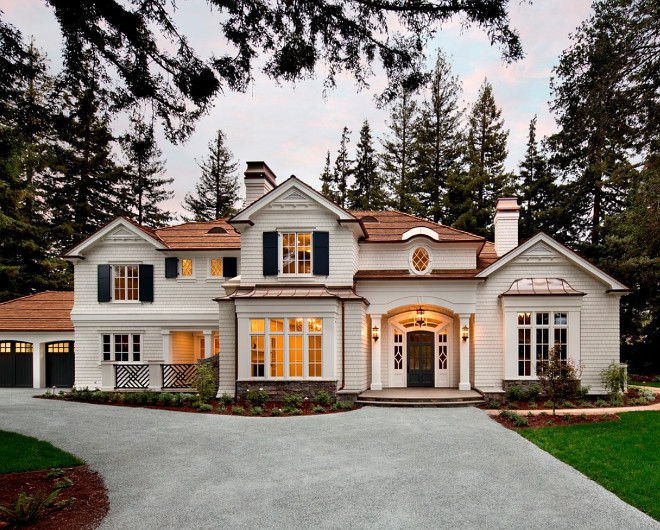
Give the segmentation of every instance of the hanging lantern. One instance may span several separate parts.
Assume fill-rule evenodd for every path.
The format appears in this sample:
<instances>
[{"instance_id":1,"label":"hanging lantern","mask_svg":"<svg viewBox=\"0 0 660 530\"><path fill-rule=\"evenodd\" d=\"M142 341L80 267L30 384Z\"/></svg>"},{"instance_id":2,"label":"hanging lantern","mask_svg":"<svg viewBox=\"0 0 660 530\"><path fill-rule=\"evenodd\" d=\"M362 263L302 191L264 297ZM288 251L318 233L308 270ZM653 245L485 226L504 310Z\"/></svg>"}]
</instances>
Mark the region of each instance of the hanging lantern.
<instances>
[{"instance_id":1,"label":"hanging lantern","mask_svg":"<svg viewBox=\"0 0 660 530\"><path fill-rule=\"evenodd\" d=\"M416 312L417 317L415 323L416 325L421 327L426 325L425 316L423 308L420 306Z\"/></svg>"}]
</instances>

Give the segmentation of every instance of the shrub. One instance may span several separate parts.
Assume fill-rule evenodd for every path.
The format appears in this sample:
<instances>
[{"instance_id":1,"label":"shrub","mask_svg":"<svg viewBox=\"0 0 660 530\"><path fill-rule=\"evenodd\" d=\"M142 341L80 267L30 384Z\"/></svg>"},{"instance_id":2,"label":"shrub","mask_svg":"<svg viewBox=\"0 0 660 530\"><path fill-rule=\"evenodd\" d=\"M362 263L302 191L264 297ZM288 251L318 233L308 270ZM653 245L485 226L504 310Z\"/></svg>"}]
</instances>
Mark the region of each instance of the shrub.
<instances>
[{"instance_id":1,"label":"shrub","mask_svg":"<svg viewBox=\"0 0 660 530\"><path fill-rule=\"evenodd\" d=\"M227 412L226 406L222 404L219 404L215 412L221 414L223 414Z\"/></svg>"},{"instance_id":2,"label":"shrub","mask_svg":"<svg viewBox=\"0 0 660 530\"><path fill-rule=\"evenodd\" d=\"M512 410L520 408L518 406L518 403L515 402L511 402L507 404L507 408Z\"/></svg>"},{"instance_id":3,"label":"shrub","mask_svg":"<svg viewBox=\"0 0 660 530\"><path fill-rule=\"evenodd\" d=\"M578 393L576 397L579 399L585 399L588 394L590 390L590 386L580 386Z\"/></svg>"},{"instance_id":4,"label":"shrub","mask_svg":"<svg viewBox=\"0 0 660 530\"><path fill-rule=\"evenodd\" d=\"M338 401L332 405L331 410L335 411L340 410L352 410L354 407L353 403L346 401Z\"/></svg>"},{"instance_id":5,"label":"shrub","mask_svg":"<svg viewBox=\"0 0 660 530\"><path fill-rule=\"evenodd\" d=\"M582 414L579 414L578 418L582 420L586 420L587 419L587 415L584 413L580 413Z\"/></svg>"},{"instance_id":6,"label":"shrub","mask_svg":"<svg viewBox=\"0 0 660 530\"><path fill-rule=\"evenodd\" d=\"M640 389L639 392L639 397L646 399L649 403L655 401L656 395L653 391L646 389Z\"/></svg>"},{"instance_id":7,"label":"shrub","mask_svg":"<svg viewBox=\"0 0 660 530\"><path fill-rule=\"evenodd\" d=\"M499 409L501 404L499 400L495 399L489 399L486 404L486 406L490 409Z\"/></svg>"},{"instance_id":8,"label":"shrub","mask_svg":"<svg viewBox=\"0 0 660 530\"><path fill-rule=\"evenodd\" d=\"M144 405L150 404L151 402L152 397L153 393L149 391L141 391L136 394L135 395L136 403Z\"/></svg>"},{"instance_id":9,"label":"shrub","mask_svg":"<svg viewBox=\"0 0 660 530\"><path fill-rule=\"evenodd\" d=\"M570 360L561 360L561 346L556 344L549 352L549 359L547 363L542 363L538 370L538 381L542 391L553 403L553 416L556 411L555 404L574 397L578 394L580 386L578 370Z\"/></svg>"},{"instance_id":10,"label":"shrub","mask_svg":"<svg viewBox=\"0 0 660 530\"><path fill-rule=\"evenodd\" d=\"M609 405L608 402L600 398L595 401L595 406L598 407L606 407Z\"/></svg>"},{"instance_id":11,"label":"shrub","mask_svg":"<svg viewBox=\"0 0 660 530\"><path fill-rule=\"evenodd\" d=\"M525 393L523 387L518 385L514 385L509 388L506 395L508 400L515 401L520 401L525 399Z\"/></svg>"},{"instance_id":12,"label":"shrub","mask_svg":"<svg viewBox=\"0 0 660 530\"><path fill-rule=\"evenodd\" d=\"M580 400L579 402L578 400L578 405L582 408L593 408L594 406L590 401L584 400Z\"/></svg>"},{"instance_id":13,"label":"shrub","mask_svg":"<svg viewBox=\"0 0 660 530\"><path fill-rule=\"evenodd\" d=\"M260 388L259 390L248 389L247 394L246 400L249 405L255 407L263 407L268 400L270 396L266 391Z\"/></svg>"},{"instance_id":14,"label":"shrub","mask_svg":"<svg viewBox=\"0 0 660 530\"><path fill-rule=\"evenodd\" d=\"M601 381L607 392L610 399L620 395L625 390L626 380L626 365L612 361L601 373Z\"/></svg>"},{"instance_id":15,"label":"shrub","mask_svg":"<svg viewBox=\"0 0 660 530\"><path fill-rule=\"evenodd\" d=\"M517 415L512 419L514 426L519 427L524 427L529 425L529 423L528 419L522 416L518 415Z\"/></svg>"},{"instance_id":16,"label":"shrub","mask_svg":"<svg viewBox=\"0 0 660 530\"><path fill-rule=\"evenodd\" d=\"M245 411L244 407L240 406L237 405L237 406L232 407L232 414L237 415L241 415L245 414Z\"/></svg>"},{"instance_id":17,"label":"shrub","mask_svg":"<svg viewBox=\"0 0 660 530\"><path fill-rule=\"evenodd\" d=\"M534 410L538 408L538 405L534 402L530 402L528 405L529 409L530 409Z\"/></svg>"},{"instance_id":18,"label":"shrub","mask_svg":"<svg viewBox=\"0 0 660 530\"><path fill-rule=\"evenodd\" d=\"M69 487L73 486L74 484L73 480L68 477L64 476L63 477L56 481L55 484L56 489L68 488Z\"/></svg>"},{"instance_id":19,"label":"shrub","mask_svg":"<svg viewBox=\"0 0 660 530\"><path fill-rule=\"evenodd\" d=\"M576 407L574 403L570 401L564 401L562 405L562 408L572 409Z\"/></svg>"},{"instance_id":20,"label":"shrub","mask_svg":"<svg viewBox=\"0 0 660 530\"><path fill-rule=\"evenodd\" d=\"M218 399L220 404L226 407L227 406L233 403L234 399L232 396L227 393L223 393Z\"/></svg>"},{"instance_id":21,"label":"shrub","mask_svg":"<svg viewBox=\"0 0 660 530\"><path fill-rule=\"evenodd\" d=\"M323 390L319 390L314 397L313 401L318 405L325 406L330 406L332 402L332 399L329 393Z\"/></svg>"},{"instance_id":22,"label":"shrub","mask_svg":"<svg viewBox=\"0 0 660 530\"><path fill-rule=\"evenodd\" d=\"M0 506L0 510L9 524L9 526L27 526L38 520L43 514L44 510L52 504L59 493L57 489L49 494L45 491L39 491L32 495L28 496L25 492L21 492L18 497L9 508Z\"/></svg>"},{"instance_id":23,"label":"shrub","mask_svg":"<svg viewBox=\"0 0 660 530\"><path fill-rule=\"evenodd\" d=\"M285 407L292 408L297 408L301 407L303 400L303 396L299 394L287 394L283 396L283 402Z\"/></svg>"},{"instance_id":24,"label":"shrub","mask_svg":"<svg viewBox=\"0 0 660 530\"><path fill-rule=\"evenodd\" d=\"M172 402L174 398L174 394L165 392L167 393L161 393L159 396L159 401L165 406L169 406Z\"/></svg>"},{"instance_id":25,"label":"shrub","mask_svg":"<svg viewBox=\"0 0 660 530\"><path fill-rule=\"evenodd\" d=\"M293 416L300 415L302 414L302 410L300 408L290 407L289 408L285 407L284 410L286 413Z\"/></svg>"},{"instance_id":26,"label":"shrub","mask_svg":"<svg viewBox=\"0 0 660 530\"><path fill-rule=\"evenodd\" d=\"M535 384L529 386L529 388L527 392L527 397L528 401L534 401L538 400L540 393L541 389L540 389L539 385Z\"/></svg>"},{"instance_id":27,"label":"shrub","mask_svg":"<svg viewBox=\"0 0 660 530\"><path fill-rule=\"evenodd\" d=\"M124 403L131 404L135 404L137 401L137 394L133 392L126 392L128 393L124 393Z\"/></svg>"},{"instance_id":28,"label":"shrub","mask_svg":"<svg viewBox=\"0 0 660 530\"><path fill-rule=\"evenodd\" d=\"M198 364L197 375L194 385L199 395L199 401L206 403L212 398L213 398L216 392L216 384L213 373L213 367L209 362Z\"/></svg>"},{"instance_id":29,"label":"shrub","mask_svg":"<svg viewBox=\"0 0 660 530\"><path fill-rule=\"evenodd\" d=\"M213 409L212 405L205 403L200 402L196 402L196 408L201 412L209 412L213 410Z\"/></svg>"},{"instance_id":30,"label":"shrub","mask_svg":"<svg viewBox=\"0 0 660 530\"><path fill-rule=\"evenodd\" d=\"M625 403L624 402L623 396L619 394L620 395L615 395L610 397L609 401L609 405L614 406L621 406Z\"/></svg>"},{"instance_id":31,"label":"shrub","mask_svg":"<svg viewBox=\"0 0 660 530\"><path fill-rule=\"evenodd\" d=\"M277 408L273 408L272 410L271 408L270 415L273 416L280 416L282 413L282 409Z\"/></svg>"},{"instance_id":32,"label":"shrub","mask_svg":"<svg viewBox=\"0 0 660 530\"><path fill-rule=\"evenodd\" d=\"M660 382L660 375L656 375L653 380L653 382Z\"/></svg>"},{"instance_id":33,"label":"shrub","mask_svg":"<svg viewBox=\"0 0 660 530\"><path fill-rule=\"evenodd\" d=\"M62 477L66 474L65 473L61 468L52 468L48 473L45 478L56 479Z\"/></svg>"},{"instance_id":34,"label":"shrub","mask_svg":"<svg viewBox=\"0 0 660 530\"><path fill-rule=\"evenodd\" d=\"M263 408L259 406L255 406L250 409L250 414L254 416L259 416L263 414Z\"/></svg>"},{"instance_id":35,"label":"shrub","mask_svg":"<svg viewBox=\"0 0 660 530\"><path fill-rule=\"evenodd\" d=\"M94 392L92 395L92 400L98 401L104 403L108 403L111 399L111 393L99 390L99 391Z\"/></svg>"},{"instance_id":36,"label":"shrub","mask_svg":"<svg viewBox=\"0 0 660 530\"><path fill-rule=\"evenodd\" d=\"M311 412L317 414L323 413L325 412L325 408L323 406L319 405L313 405L311 409Z\"/></svg>"},{"instance_id":37,"label":"shrub","mask_svg":"<svg viewBox=\"0 0 660 530\"><path fill-rule=\"evenodd\" d=\"M123 403L125 399L125 395L121 392L113 392L115 393L111 393L110 400L110 402L115 403Z\"/></svg>"},{"instance_id":38,"label":"shrub","mask_svg":"<svg viewBox=\"0 0 660 530\"><path fill-rule=\"evenodd\" d=\"M543 407L548 408L554 408L554 404L553 401L549 400L548 400L543 403Z\"/></svg>"},{"instance_id":39,"label":"shrub","mask_svg":"<svg viewBox=\"0 0 660 530\"><path fill-rule=\"evenodd\" d=\"M173 398L172 403L175 406L179 407L183 405L184 403L184 394L180 393L176 393Z\"/></svg>"},{"instance_id":40,"label":"shrub","mask_svg":"<svg viewBox=\"0 0 660 530\"><path fill-rule=\"evenodd\" d=\"M547 412L543 411L542 410L539 414L539 416L547 416L548 414Z\"/></svg>"}]
</instances>

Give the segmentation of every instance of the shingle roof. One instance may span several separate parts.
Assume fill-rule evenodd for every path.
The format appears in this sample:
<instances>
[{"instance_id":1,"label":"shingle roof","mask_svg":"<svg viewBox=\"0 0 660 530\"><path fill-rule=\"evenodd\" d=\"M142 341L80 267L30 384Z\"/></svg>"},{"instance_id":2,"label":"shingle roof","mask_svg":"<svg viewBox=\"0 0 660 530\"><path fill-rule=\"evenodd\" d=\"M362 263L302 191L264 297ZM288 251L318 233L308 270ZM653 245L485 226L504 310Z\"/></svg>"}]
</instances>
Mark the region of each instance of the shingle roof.
<instances>
[{"instance_id":1,"label":"shingle roof","mask_svg":"<svg viewBox=\"0 0 660 530\"><path fill-rule=\"evenodd\" d=\"M430 229L438 235L438 241L455 242L482 242L486 240L482 237L408 214L397 211L349 211L352 215L359 219L370 218L375 218L377 222L367 220L362 223L367 234L366 242L389 242L400 241L403 235L412 228L423 227Z\"/></svg>"},{"instance_id":2,"label":"shingle roof","mask_svg":"<svg viewBox=\"0 0 660 530\"><path fill-rule=\"evenodd\" d=\"M172 249L183 250L226 249L240 249L240 234L224 219L204 222L191 222L164 228L159 228L154 231L156 237L167 246ZM226 230L226 233L208 232L219 228Z\"/></svg>"},{"instance_id":3,"label":"shingle roof","mask_svg":"<svg viewBox=\"0 0 660 530\"><path fill-rule=\"evenodd\" d=\"M0 303L0 331L73 331L74 327L70 316L74 301L74 293L70 291L46 291L35 294Z\"/></svg>"}]
</instances>

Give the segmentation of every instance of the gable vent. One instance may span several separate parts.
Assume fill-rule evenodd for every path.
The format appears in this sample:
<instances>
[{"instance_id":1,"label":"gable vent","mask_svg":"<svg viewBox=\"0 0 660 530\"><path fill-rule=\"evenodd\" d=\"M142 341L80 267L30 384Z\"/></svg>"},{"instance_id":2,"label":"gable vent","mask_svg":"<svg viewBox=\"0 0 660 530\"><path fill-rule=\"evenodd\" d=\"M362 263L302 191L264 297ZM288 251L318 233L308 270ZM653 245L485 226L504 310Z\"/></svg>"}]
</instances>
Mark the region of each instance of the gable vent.
<instances>
[{"instance_id":1,"label":"gable vent","mask_svg":"<svg viewBox=\"0 0 660 530\"><path fill-rule=\"evenodd\" d=\"M207 231L208 234L225 234L229 232L224 228L222 227L214 227Z\"/></svg>"}]
</instances>

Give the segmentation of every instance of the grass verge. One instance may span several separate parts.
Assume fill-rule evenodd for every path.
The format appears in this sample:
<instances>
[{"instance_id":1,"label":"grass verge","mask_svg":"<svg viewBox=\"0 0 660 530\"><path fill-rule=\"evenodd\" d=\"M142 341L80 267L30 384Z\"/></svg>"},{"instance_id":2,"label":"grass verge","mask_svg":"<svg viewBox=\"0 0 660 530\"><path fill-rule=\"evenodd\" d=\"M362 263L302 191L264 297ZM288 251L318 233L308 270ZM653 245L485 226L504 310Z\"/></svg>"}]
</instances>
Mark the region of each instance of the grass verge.
<instances>
[{"instance_id":1,"label":"grass verge","mask_svg":"<svg viewBox=\"0 0 660 530\"><path fill-rule=\"evenodd\" d=\"M83 461L70 454L55 447L50 443L16 433L0 430L0 474L48 469L56 467L69 467L83 465Z\"/></svg>"},{"instance_id":2,"label":"grass verge","mask_svg":"<svg viewBox=\"0 0 660 530\"><path fill-rule=\"evenodd\" d=\"M623 500L648 514L656 520L660 520L660 436L660 411L619 413L621 421L539 429L517 430L519 434L562 461L570 465L614 493Z\"/></svg>"}]
</instances>

